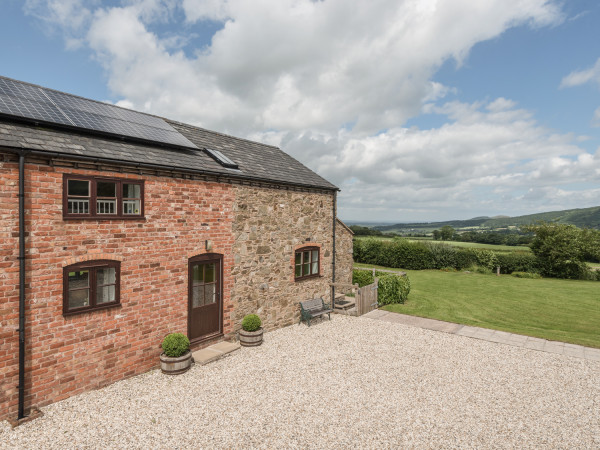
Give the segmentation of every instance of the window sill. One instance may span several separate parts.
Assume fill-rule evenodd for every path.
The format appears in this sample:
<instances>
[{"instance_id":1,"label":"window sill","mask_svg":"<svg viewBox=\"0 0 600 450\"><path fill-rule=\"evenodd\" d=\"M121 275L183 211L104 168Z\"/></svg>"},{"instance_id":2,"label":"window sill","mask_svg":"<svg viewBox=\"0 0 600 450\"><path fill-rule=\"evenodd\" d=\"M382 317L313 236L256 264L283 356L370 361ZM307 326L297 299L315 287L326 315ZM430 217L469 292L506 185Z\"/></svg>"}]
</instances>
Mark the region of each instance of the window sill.
<instances>
[{"instance_id":1,"label":"window sill","mask_svg":"<svg viewBox=\"0 0 600 450\"><path fill-rule=\"evenodd\" d=\"M92 313L97 311L106 310L114 308L120 308L122 307L121 303L111 303L111 304L89 308L84 309L65 312L63 312L63 316L66 317L74 316L86 313Z\"/></svg>"},{"instance_id":2,"label":"window sill","mask_svg":"<svg viewBox=\"0 0 600 450\"><path fill-rule=\"evenodd\" d=\"M323 278L323 275L319 274L315 274L317 275L311 275L294 279L295 282L300 282L317 278Z\"/></svg>"},{"instance_id":3,"label":"window sill","mask_svg":"<svg viewBox=\"0 0 600 450\"><path fill-rule=\"evenodd\" d=\"M145 216L63 216L63 220L76 220L97 221L120 220L131 220L146 221Z\"/></svg>"}]
</instances>

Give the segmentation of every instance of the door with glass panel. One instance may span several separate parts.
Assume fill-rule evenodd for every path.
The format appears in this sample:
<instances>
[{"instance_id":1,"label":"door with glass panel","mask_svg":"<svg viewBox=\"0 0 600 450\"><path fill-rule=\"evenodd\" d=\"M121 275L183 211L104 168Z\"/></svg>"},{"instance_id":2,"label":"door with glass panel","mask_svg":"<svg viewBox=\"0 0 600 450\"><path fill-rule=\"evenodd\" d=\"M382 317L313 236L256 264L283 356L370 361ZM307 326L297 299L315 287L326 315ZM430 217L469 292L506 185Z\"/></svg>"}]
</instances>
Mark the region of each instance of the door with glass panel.
<instances>
[{"instance_id":1,"label":"door with glass panel","mask_svg":"<svg viewBox=\"0 0 600 450\"><path fill-rule=\"evenodd\" d=\"M190 340L199 340L217 335L222 334L222 288L221 277L222 255L208 254L195 257L189 260L188 325L188 336Z\"/></svg>"}]
</instances>

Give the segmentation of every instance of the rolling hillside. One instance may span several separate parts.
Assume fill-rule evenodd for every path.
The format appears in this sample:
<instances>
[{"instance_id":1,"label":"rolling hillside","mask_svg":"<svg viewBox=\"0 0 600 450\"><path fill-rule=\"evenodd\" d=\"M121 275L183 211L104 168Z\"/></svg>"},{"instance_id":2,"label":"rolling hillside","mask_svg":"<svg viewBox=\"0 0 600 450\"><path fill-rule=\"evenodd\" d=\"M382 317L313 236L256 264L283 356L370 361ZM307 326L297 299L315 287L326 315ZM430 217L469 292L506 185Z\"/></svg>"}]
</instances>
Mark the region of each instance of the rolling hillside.
<instances>
[{"instance_id":1,"label":"rolling hillside","mask_svg":"<svg viewBox=\"0 0 600 450\"><path fill-rule=\"evenodd\" d=\"M531 224L542 221L547 222L553 222L563 224L572 224L584 228L593 228L600 229L600 206L588 208L566 210L541 213L512 217L501 216L493 218L487 217L478 217L466 220L455 220L440 222L416 223L400 223L392 225L373 227L383 232L429 232L447 225L451 226L456 229L469 229L492 230L514 226L519 226Z\"/></svg>"}]
</instances>

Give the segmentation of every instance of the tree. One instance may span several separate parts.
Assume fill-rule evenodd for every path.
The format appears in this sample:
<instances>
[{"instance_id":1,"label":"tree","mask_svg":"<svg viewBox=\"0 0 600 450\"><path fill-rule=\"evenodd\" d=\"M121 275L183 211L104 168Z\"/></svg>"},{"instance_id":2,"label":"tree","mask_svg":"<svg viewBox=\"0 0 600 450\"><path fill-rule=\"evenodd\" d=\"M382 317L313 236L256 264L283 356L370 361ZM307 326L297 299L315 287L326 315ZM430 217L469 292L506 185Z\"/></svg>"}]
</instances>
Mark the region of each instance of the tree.
<instances>
[{"instance_id":1,"label":"tree","mask_svg":"<svg viewBox=\"0 0 600 450\"><path fill-rule=\"evenodd\" d=\"M439 240L441 236L441 234L440 230L434 230L433 232L433 236L434 240Z\"/></svg>"},{"instance_id":2,"label":"tree","mask_svg":"<svg viewBox=\"0 0 600 450\"><path fill-rule=\"evenodd\" d=\"M536 234L530 246L532 250L541 263L542 275L553 277L577 279L587 278L590 272L585 259L590 253L594 234L573 225L564 225L543 223L523 228Z\"/></svg>"},{"instance_id":3,"label":"tree","mask_svg":"<svg viewBox=\"0 0 600 450\"><path fill-rule=\"evenodd\" d=\"M452 226L446 225L441 228L440 232L440 236L442 240L446 241L447 240L451 240L455 234L455 230Z\"/></svg>"}]
</instances>

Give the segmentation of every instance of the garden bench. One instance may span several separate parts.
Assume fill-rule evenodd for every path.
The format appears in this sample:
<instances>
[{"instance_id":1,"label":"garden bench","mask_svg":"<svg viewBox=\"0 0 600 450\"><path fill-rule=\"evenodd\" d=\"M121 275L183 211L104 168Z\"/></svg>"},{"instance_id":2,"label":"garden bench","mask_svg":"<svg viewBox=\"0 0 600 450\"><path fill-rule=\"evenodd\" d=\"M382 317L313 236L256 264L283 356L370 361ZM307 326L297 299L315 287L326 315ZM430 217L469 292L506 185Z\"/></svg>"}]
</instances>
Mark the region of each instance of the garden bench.
<instances>
[{"instance_id":1,"label":"garden bench","mask_svg":"<svg viewBox=\"0 0 600 450\"><path fill-rule=\"evenodd\" d=\"M330 315L332 310L329 304L326 304L322 298L318 298L316 299L308 300L300 302L301 313L300 322L303 320L307 321L309 327L310 325L310 320L313 318L322 316L328 313L329 320L331 320Z\"/></svg>"}]
</instances>

